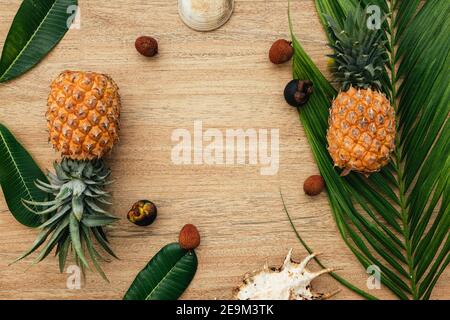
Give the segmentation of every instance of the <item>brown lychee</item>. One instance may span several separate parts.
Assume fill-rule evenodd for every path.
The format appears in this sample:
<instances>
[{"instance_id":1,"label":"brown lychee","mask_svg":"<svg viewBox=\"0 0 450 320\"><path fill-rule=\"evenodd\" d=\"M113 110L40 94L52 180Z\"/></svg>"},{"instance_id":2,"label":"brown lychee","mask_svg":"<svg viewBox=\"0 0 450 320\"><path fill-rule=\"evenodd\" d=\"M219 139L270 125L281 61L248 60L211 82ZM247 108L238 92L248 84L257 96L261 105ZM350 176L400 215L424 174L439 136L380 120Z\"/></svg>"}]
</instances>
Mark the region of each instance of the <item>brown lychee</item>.
<instances>
[{"instance_id":1,"label":"brown lychee","mask_svg":"<svg viewBox=\"0 0 450 320\"><path fill-rule=\"evenodd\" d=\"M272 63L276 64L280 64L284 63L288 61L292 58L294 51L293 46L292 48L291 42L288 41L283 39L278 39L280 40L275 41L271 47L269 53L269 58Z\"/></svg>"},{"instance_id":2,"label":"brown lychee","mask_svg":"<svg viewBox=\"0 0 450 320\"><path fill-rule=\"evenodd\" d=\"M323 192L325 188L325 182L322 176L318 175L313 175L306 179L304 183L304 193L310 196L316 196Z\"/></svg>"},{"instance_id":3,"label":"brown lychee","mask_svg":"<svg viewBox=\"0 0 450 320\"><path fill-rule=\"evenodd\" d=\"M155 56L158 52L158 42L152 37L146 36L142 36L138 38L137 38L135 42L135 46L137 51L142 55L147 57L151 57Z\"/></svg>"},{"instance_id":4,"label":"brown lychee","mask_svg":"<svg viewBox=\"0 0 450 320\"><path fill-rule=\"evenodd\" d=\"M179 243L180 247L186 250L192 250L196 248L200 245L200 235L197 228L194 225L190 224L186 224L182 229L180 232L179 237Z\"/></svg>"}]
</instances>

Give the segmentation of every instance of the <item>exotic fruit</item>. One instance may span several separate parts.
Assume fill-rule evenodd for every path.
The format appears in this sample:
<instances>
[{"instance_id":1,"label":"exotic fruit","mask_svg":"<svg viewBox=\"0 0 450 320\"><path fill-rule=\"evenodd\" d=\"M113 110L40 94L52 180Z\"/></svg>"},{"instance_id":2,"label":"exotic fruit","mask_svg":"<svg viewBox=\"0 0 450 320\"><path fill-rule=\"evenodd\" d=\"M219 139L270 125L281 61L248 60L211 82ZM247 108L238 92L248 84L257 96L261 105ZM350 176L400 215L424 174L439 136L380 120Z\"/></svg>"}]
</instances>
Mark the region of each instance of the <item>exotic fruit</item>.
<instances>
[{"instance_id":1,"label":"exotic fruit","mask_svg":"<svg viewBox=\"0 0 450 320\"><path fill-rule=\"evenodd\" d=\"M283 39L279 39L273 43L269 51L269 57L270 61L274 64L280 64L284 63L288 61L292 58L294 51L291 42L288 41Z\"/></svg>"},{"instance_id":2,"label":"exotic fruit","mask_svg":"<svg viewBox=\"0 0 450 320\"><path fill-rule=\"evenodd\" d=\"M304 193L310 196L316 196L323 192L325 188L325 182L322 176L318 175L313 175L306 179L304 183Z\"/></svg>"},{"instance_id":3,"label":"exotic fruit","mask_svg":"<svg viewBox=\"0 0 450 320\"><path fill-rule=\"evenodd\" d=\"M242 285L235 289L234 298L240 300L320 300L329 298L336 293L323 294L313 292L311 286L311 282L316 278L322 275L333 271L333 269L326 269L316 272L311 272L305 267L316 255L309 256L299 263L292 260L292 250L290 250L283 265L279 268L270 268L266 265L261 271L246 275Z\"/></svg>"},{"instance_id":4,"label":"exotic fruit","mask_svg":"<svg viewBox=\"0 0 450 320\"><path fill-rule=\"evenodd\" d=\"M142 36L138 38L137 38L135 42L135 47L138 52L142 55L148 57L152 57L158 54L158 44L157 40L152 37L146 36Z\"/></svg>"},{"instance_id":5,"label":"exotic fruit","mask_svg":"<svg viewBox=\"0 0 450 320\"><path fill-rule=\"evenodd\" d=\"M341 91L332 103L329 120L329 127L327 135L329 153L334 161L335 165L343 169L342 175L346 175L352 171L356 171L367 175L378 171L390 161L390 156L395 146L396 125L395 120L395 112L388 99L381 91L382 85L382 72L385 68L386 58L385 45L382 40L382 33L378 30L370 30L367 26L365 13L360 9L354 14L350 13L348 19L343 30L330 18L328 19L330 28L334 35L331 47L335 50L333 70L336 78L342 83Z\"/></svg>"},{"instance_id":6,"label":"exotic fruit","mask_svg":"<svg viewBox=\"0 0 450 320\"><path fill-rule=\"evenodd\" d=\"M37 202L23 201L30 211L47 218L40 227L41 232L32 248L19 259L26 257L43 245L44 247L37 258L37 262L42 260L55 248L59 257L60 269L63 272L69 250L74 258L74 262L82 268L90 268L87 259L88 254L97 270L106 280L106 276L97 262L100 256L97 248L103 248L105 252L115 257L109 246L103 227L114 222L118 219L106 211L103 206L111 204L108 200L110 194L104 189L112 182L108 180L111 172L103 162L102 157L110 151L118 140L119 126L120 100L117 86L109 76L91 72L77 72L65 71L52 82L48 103L47 117L50 140L56 150L60 151L63 157L61 161L54 164L55 173L48 172L47 177L48 181L36 181L36 187L47 193L49 202ZM94 238L99 245L94 246Z\"/></svg>"},{"instance_id":7,"label":"exotic fruit","mask_svg":"<svg viewBox=\"0 0 450 320\"><path fill-rule=\"evenodd\" d=\"M91 72L80 72L64 71L50 84L51 91L48 98L48 109L46 115L50 141L55 149L65 157L76 160L91 160L101 158L110 151L119 138L119 132L120 98L117 85L109 76Z\"/></svg>"},{"instance_id":8,"label":"exotic fruit","mask_svg":"<svg viewBox=\"0 0 450 320\"><path fill-rule=\"evenodd\" d=\"M157 216L157 208L153 202L146 200L141 200L134 204L129 212L128 211L127 217L130 222L139 226L148 226L152 224L155 220Z\"/></svg>"},{"instance_id":9,"label":"exotic fruit","mask_svg":"<svg viewBox=\"0 0 450 320\"><path fill-rule=\"evenodd\" d=\"M201 241L200 235L198 230L194 225L190 224L186 224L182 229L179 234L179 243L180 247L186 250L193 250L197 248L200 244L200 239Z\"/></svg>"},{"instance_id":10,"label":"exotic fruit","mask_svg":"<svg viewBox=\"0 0 450 320\"><path fill-rule=\"evenodd\" d=\"M289 82L286 86L284 92L284 96L287 103L292 106L297 108L302 106L306 104L309 100L313 92L313 85L312 81L308 80L298 80L294 79Z\"/></svg>"}]
</instances>

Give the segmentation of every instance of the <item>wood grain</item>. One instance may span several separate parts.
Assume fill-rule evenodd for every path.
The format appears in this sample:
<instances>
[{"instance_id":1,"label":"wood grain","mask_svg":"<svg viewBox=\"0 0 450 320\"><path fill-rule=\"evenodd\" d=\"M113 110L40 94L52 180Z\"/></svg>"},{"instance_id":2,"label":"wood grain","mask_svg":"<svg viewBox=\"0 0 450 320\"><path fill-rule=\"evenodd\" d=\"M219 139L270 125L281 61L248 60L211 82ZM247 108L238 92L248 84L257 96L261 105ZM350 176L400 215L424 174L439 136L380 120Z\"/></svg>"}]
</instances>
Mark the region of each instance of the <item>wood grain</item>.
<instances>
[{"instance_id":1,"label":"wood grain","mask_svg":"<svg viewBox=\"0 0 450 320\"><path fill-rule=\"evenodd\" d=\"M122 260L103 265L112 283L106 283L96 274L88 273L81 290L67 290L66 285L67 274L59 274L56 259L51 257L29 269L31 260L9 266L7 265L31 245L37 232L17 223L9 213L4 199L0 195L0 299L120 299L137 273L162 246L177 239L178 230L186 223L196 223L202 235L202 243L198 250L200 265L195 279L184 295L184 299L227 299L243 274L262 266L266 260L271 264L280 264L290 247L295 249L295 257L300 258L307 254L296 239L282 209L279 193L281 187L298 229L314 250L322 252L324 264L341 269L340 274L365 289L367 275L340 238L329 208L326 194L311 199L303 194L302 185L305 178L318 172L297 115L297 111L286 104L281 93L290 76L290 65L274 66L268 62L267 53L272 42L278 38L288 38L287 1L237 0L235 12L229 23L219 30L209 33L197 33L187 28L178 18L176 1L119 0L114 2L81 0L81 30L71 30L53 52L35 68L20 78L0 86L0 121L9 127L43 168L49 167L58 156L47 142L44 114L50 81L63 69L90 70L110 74L119 84L123 102L121 141L108 160L116 182L113 186L114 203L113 212L123 219L108 230L113 247ZM195 120L202 120L204 128L255 128L280 128L280 171L276 176L261 176L258 166L176 166L171 163L171 132L178 128L192 129ZM325 35L319 23L312 0L300 0L292 3L296 32L306 49L323 72L327 72ZM133 202L142 198L149 198L159 206L159 216L155 224L148 228L138 228L126 221L126 213ZM151 35L159 39L160 53L155 59L147 59L138 55L134 48L134 40L141 35ZM0 48L21 1L0 0ZM436 287L433 298L449 298L450 272L446 271ZM331 291L341 286L326 275L314 283L318 290ZM356 295L344 288L335 299L359 299ZM379 298L393 298L387 289L373 291Z\"/></svg>"}]
</instances>

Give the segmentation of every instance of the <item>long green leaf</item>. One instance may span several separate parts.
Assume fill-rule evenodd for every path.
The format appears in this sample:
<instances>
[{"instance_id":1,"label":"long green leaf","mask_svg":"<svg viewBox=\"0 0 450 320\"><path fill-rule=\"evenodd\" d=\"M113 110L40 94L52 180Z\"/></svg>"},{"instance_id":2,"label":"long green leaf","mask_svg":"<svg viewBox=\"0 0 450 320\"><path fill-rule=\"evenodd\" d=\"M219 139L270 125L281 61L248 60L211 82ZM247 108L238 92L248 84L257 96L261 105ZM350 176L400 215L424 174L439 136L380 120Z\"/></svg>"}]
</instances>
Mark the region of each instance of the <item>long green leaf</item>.
<instances>
[{"instance_id":1,"label":"long green leaf","mask_svg":"<svg viewBox=\"0 0 450 320\"><path fill-rule=\"evenodd\" d=\"M194 251L188 251L181 248L178 243L172 243L161 249L151 260L143 270L139 273L124 297L124 300L174 300L178 299L188 286L192 280L196 272L198 263L196 255Z\"/></svg>"},{"instance_id":2,"label":"long green leaf","mask_svg":"<svg viewBox=\"0 0 450 320\"><path fill-rule=\"evenodd\" d=\"M71 16L74 14L73 10L77 4L77 0L24 0L21 5L14 19L5 42L0 62L0 83L10 80L19 76L33 67L51 51L62 38L69 29Z\"/></svg>"},{"instance_id":3,"label":"long green leaf","mask_svg":"<svg viewBox=\"0 0 450 320\"><path fill-rule=\"evenodd\" d=\"M23 259L31 254L37 250L46 240L55 229L56 229L57 225L55 224L41 231L38 235L35 241L32 246L28 251L23 254L13 262L10 264L13 264Z\"/></svg>"},{"instance_id":4,"label":"long green leaf","mask_svg":"<svg viewBox=\"0 0 450 320\"><path fill-rule=\"evenodd\" d=\"M81 235L80 224L77 218L74 214L70 214L70 220L69 224L70 230L70 235L72 243L72 246L78 257L84 266L89 268L89 265L83 251L83 248L81 239Z\"/></svg>"},{"instance_id":5,"label":"long green leaf","mask_svg":"<svg viewBox=\"0 0 450 320\"><path fill-rule=\"evenodd\" d=\"M330 276L343 285L354 292L363 297L369 300L379 300L375 297L366 292L360 289L339 275L335 272L329 272ZM280 194L284 210L286 214L290 224L297 238L302 245L308 252L309 254L313 254L313 251L303 239L295 226L287 207L283 196L280 190ZM319 258L314 257L314 259L322 269L328 269L323 264Z\"/></svg>"},{"instance_id":6,"label":"long green leaf","mask_svg":"<svg viewBox=\"0 0 450 320\"><path fill-rule=\"evenodd\" d=\"M99 264L97 260L97 258L99 255L94 246L91 239L90 235L89 228L82 226L82 235L86 244L88 251L92 261L95 268L101 276L105 281L109 282L108 278Z\"/></svg>"},{"instance_id":7,"label":"long green leaf","mask_svg":"<svg viewBox=\"0 0 450 320\"><path fill-rule=\"evenodd\" d=\"M93 233L95 238L104 250L112 256L117 259L119 259L115 253L112 250L109 245L105 235L103 231L100 227L95 227L91 229Z\"/></svg>"},{"instance_id":8,"label":"long green leaf","mask_svg":"<svg viewBox=\"0 0 450 320\"><path fill-rule=\"evenodd\" d=\"M67 237L61 241L60 242L58 245L59 246L58 250L58 254L59 268L61 273L63 273L65 268L66 262L67 257L70 244L70 239L71 238Z\"/></svg>"},{"instance_id":9,"label":"long green leaf","mask_svg":"<svg viewBox=\"0 0 450 320\"><path fill-rule=\"evenodd\" d=\"M61 239L63 239L68 236L69 231L68 228L69 222L69 218L67 217L59 224L48 241L47 243L36 258L34 262L34 263L38 263L40 262L48 256Z\"/></svg>"},{"instance_id":10,"label":"long green leaf","mask_svg":"<svg viewBox=\"0 0 450 320\"><path fill-rule=\"evenodd\" d=\"M38 227L42 222L42 217L31 212L24 206L22 200L34 201L44 201L46 198L46 193L40 190L35 186L34 182L38 179L42 181L47 181L45 175L38 166L24 147L20 144L9 130L4 125L0 124L0 182L6 202L11 212L17 221L29 227Z\"/></svg>"},{"instance_id":11,"label":"long green leaf","mask_svg":"<svg viewBox=\"0 0 450 320\"><path fill-rule=\"evenodd\" d=\"M118 220L119 218L109 216L101 215L87 215L85 216L84 216L81 222L84 225L88 227L99 227L108 225Z\"/></svg>"},{"instance_id":12,"label":"long green leaf","mask_svg":"<svg viewBox=\"0 0 450 320\"><path fill-rule=\"evenodd\" d=\"M423 5L417 0L315 0L321 22L328 31L326 14L343 26L347 14L359 6L378 5L387 18L382 27L387 41L386 52L390 60L382 80L383 87L396 109L398 126L397 145L391 163L380 172L365 179L354 173L344 178L339 176L327 151L326 133L329 109L336 92L307 55L293 33L292 35L294 48L293 69L294 79L312 79L316 90L308 104L300 110L300 118L322 175L326 182L332 211L340 233L347 245L366 269L369 264L376 264L382 271L382 283L401 299L428 299L434 286L448 264L448 245L450 230L449 182L450 178L450 103L450 43L447 38L450 33L450 1L426 1Z\"/></svg>"}]
</instances>

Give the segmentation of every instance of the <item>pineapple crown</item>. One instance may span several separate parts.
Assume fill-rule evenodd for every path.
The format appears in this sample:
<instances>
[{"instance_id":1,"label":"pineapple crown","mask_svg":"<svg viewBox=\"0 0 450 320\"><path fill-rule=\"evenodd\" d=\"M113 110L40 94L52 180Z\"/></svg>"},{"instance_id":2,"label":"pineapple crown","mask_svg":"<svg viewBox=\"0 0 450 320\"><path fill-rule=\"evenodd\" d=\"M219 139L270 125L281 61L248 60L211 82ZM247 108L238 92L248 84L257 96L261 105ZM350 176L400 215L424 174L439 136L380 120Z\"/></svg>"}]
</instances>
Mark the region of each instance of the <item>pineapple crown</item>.
<instances>
[{"instance_id":1,"label":"pineapple crown","mask_svg":"<svg viewBox=\"0 0 450 320\"><path fill-rule=\"evenodd\" d=\"M38 228L42 230L32 248L17 260L22 259L34 252L48 240L35 262L41 262L56 246L56 253L59 257L60 270L63 272L68 252L71 248L76 263L84 269L84 267L90 268L83 248L87 248L93 264L99 273L106 279L105 275L96 261L100 256L93 244L92 236L108 254L116 257L110 248L102 228L118 220L101 207L110 204L106 199L111 196L103 189L112 182L107 180L111 172L104 164L102 160L86 161L80 161L63 158L60 163L54 162L55 173L47 172L48 182L36 180L35 186L46 193L54 200L42 202L35 202L23 200L24 206L34 213L48 219ZM39 212L30 207L41 208Z\"/></svg>"},{"instance_id":2,"label":"pineapple crown","mask_svg":"<svg viewBox=\"0 0 450 320\"><path fill-rule=\"evenodd\" d=\"M381 81L387 60L387 54L385 46L385 38L384 33L380 30L369 28L367 24L369 17L365 11L359 5L355 12L349 12L342 28L331 16L326 16L331 34L330 41L330 47L334 49L335 53L329 56L334 59L333 72L336 78L342 85L342 90L348 90L350 86L367 89L370 88L380 90L382 86Z\"/></svg>"}]
</instances>

